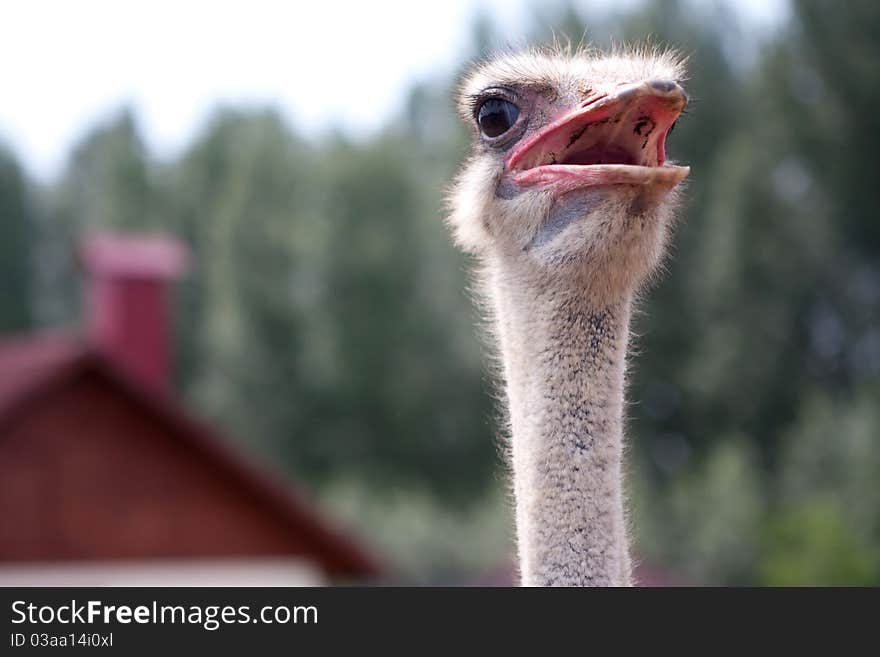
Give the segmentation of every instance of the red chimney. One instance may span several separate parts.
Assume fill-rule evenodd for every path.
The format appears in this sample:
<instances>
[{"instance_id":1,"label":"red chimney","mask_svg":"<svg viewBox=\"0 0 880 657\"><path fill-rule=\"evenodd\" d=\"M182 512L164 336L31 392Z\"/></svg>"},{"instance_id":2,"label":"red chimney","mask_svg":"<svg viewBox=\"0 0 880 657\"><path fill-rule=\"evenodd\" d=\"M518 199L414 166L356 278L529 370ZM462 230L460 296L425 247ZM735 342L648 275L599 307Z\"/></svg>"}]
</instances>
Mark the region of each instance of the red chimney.
<instances>
[{"instance_id":1,"label":"red chimney","mask_svg":"<svg viewBox=\"0 0 880 657\"><path fill-rule=\"evenodd\" d=\"M87 335L92 345L107 355L142 381L164 392L170 392L171 376L169 282L179 278L187 268L188 250L179 240L165 235L120 235L103 233L89 237L82 243L80 256L87 273Z\"/></svg>"}]
</instances>

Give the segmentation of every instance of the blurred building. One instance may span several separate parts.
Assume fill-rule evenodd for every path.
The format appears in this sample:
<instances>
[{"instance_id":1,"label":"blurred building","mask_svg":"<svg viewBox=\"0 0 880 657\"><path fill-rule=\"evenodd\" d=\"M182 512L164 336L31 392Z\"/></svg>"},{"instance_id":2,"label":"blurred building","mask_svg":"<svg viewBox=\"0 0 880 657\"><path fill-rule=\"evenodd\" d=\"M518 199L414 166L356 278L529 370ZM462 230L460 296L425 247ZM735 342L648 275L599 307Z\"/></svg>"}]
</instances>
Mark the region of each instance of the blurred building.
<instances>
[{"instance_id":1,"label":"blurred building","mask_svg":"<svg viewBox=\"0 0 880 657\"><path fill-rule=\"evenodd\" d=\"M377 562L356 540L335 528L300 494L238 453L210 427L193 418L174 397L170 378L168 285L186 269L187 251L176 241L166 237L135 238L104 235L88 239L79 255L87 273L87 327L84 337L59 333L0 339L0 541L0 585L172 585L291 585L374 579L381 573Z\"/></svg>"}]
</instances>

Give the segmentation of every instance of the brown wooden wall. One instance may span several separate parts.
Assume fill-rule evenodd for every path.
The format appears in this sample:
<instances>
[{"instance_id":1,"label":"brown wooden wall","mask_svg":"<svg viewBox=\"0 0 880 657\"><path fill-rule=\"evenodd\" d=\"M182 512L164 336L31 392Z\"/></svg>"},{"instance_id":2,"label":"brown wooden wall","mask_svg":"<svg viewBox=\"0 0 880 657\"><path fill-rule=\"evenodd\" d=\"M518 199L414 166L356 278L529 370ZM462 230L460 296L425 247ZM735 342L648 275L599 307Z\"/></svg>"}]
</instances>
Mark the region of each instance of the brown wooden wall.
<instances>
[{"instance_id":1,"label":"brown wooden wall","mask_svg":"<svg viewBox=\"0 0 880 657\"><path fill-rule=\"evenodd\" d=\"M171 424L140 406L134 399L116 390L111 382L86 371L74 385L68 385L48 395L0 433L0 560L153 558L198 556L219 557L304 554L309 548L275 515L266 511L265 503L239 485L182 440Z\"/></svg>"}]
</instances>

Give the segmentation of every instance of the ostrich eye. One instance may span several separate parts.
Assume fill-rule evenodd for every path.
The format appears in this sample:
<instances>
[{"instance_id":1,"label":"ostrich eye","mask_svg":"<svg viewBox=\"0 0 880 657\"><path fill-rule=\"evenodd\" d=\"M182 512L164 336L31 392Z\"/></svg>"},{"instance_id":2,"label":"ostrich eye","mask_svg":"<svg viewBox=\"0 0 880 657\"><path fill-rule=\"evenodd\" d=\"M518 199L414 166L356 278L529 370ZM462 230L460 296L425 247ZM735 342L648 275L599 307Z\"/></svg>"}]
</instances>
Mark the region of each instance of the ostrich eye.
<instances>
[{"instance_id":1,"label":"ostrich eye","mask_svg":"<svg viewBox=\"0 0 880 657\"><path fill-rule=\"evenodd\" d=\"M507 132L515 122L519 114L519 110L515 105L510 102L500 98L490 98L481 105L478 112L478 123L483 134L487 137L492 138L500 136Z\"/></svg>"}]
</instances>

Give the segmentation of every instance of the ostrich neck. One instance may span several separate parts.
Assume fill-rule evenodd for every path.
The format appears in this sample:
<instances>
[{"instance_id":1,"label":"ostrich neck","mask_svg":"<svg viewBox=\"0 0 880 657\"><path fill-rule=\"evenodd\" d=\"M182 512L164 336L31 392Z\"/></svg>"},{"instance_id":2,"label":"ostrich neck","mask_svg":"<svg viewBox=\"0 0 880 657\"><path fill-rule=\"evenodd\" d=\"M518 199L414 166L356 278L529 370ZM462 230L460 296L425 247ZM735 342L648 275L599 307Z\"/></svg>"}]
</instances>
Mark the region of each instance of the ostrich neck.
<instances>
[{"instance_id":1,"label":"ostrich neck","mask_svg":"<svg viewBox=\"0 0 880 657\"><path fill-rule=\"evenodd\" d=\"M564 280L534 281L497 269L492 292L497 305L498 330L510 412L512 462L519 555L523 585L549 586L630 585L630 570L621 482L622 424L625 360L631 301L626 297L609 304L590 303L583 287Z\"/></svg>"}]
</instances>

